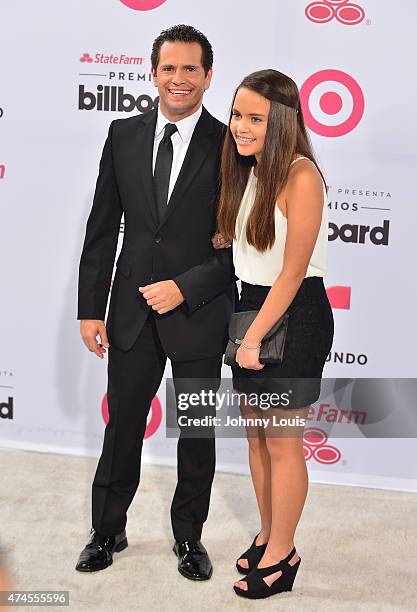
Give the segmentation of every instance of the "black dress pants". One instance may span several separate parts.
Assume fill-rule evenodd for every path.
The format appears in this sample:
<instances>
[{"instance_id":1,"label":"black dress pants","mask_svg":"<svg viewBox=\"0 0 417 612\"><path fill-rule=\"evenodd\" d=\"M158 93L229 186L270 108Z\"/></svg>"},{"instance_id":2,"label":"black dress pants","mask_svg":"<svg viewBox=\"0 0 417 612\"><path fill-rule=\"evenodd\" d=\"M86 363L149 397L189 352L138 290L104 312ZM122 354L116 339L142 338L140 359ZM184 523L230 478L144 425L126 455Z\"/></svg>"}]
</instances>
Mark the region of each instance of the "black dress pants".
<instances>
[{"instance_id":1,"label":"black dress pants","mask_svg":"<svg viewBox=\"0 0 417 612\"><path fill-rule=\"evenodd\" d=\"M140 478L142 446L152 399L160 386L166 362L166 356L159 339L152 310L133 348L126 352L111 346L108 351L108 392L109 420L105 430L103 447L92 486L92 525L97 532L107 535L116 535L125 529L127 518L126 514L138 487ZM181 430L177 447L177 485L171 507L171 519L174 537L178 541L190 540L195 541L200 539L203 525L207 517L215 468L215 437L186 437ZM183 389L183 379L202 378L216 380L216 391L220 383L222 355L211 358L171 363L175 390L178 396L177 379Z\"/></svg>"}]
</instances>

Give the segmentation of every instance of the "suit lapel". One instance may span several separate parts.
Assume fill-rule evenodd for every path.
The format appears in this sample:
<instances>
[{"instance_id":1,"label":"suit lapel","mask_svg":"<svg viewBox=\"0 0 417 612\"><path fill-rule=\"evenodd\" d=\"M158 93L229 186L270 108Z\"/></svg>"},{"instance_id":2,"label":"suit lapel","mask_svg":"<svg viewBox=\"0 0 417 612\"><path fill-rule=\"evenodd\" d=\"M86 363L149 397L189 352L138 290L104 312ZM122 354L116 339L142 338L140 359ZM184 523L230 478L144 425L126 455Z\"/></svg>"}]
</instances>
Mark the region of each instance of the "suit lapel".
<instances>
[{"instance_id":1,"label":"suit lapel","mask_svg":"<svg viewBox=\"0 0 417 612\"><path fill-rule=\"evenodd\" d=\"M136 153L133 159L140 159L139 168L135 168L134 171L139 173L144 188L145 198L151 218L156 227L158 224L158 217L156 209L156 204L153 181L153 152L155 132L157 117L157 111L151 111L141 116L142 122L141 126L138 132L138 137L135 143Z\"/></svg>"},{"instance_id":2,"label":"suit lapel","mask_svg":"<svg viewBox=\"0 0 417 612\"><path fill-rule=\"evenodd\" d=\"M211 137L214 130L212 117L203 106L202 114L196 126L177 180L168 203L166 212L160 223L159 227L161 227L173 213L181 202L182 198L207 156L213 145L213 141Z\"/></svg>"}]
</instances>

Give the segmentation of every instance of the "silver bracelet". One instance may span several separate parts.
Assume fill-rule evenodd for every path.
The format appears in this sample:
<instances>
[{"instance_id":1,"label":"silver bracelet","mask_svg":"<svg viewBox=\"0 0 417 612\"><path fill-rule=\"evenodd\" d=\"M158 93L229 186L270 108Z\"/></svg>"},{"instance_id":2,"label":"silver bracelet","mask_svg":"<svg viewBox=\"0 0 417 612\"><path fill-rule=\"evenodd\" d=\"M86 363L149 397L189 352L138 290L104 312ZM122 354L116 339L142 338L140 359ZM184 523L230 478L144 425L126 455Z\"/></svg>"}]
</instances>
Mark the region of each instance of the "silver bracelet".
<instances>
[{"instance_id":1,"label":"silver bracelet","mask_svg":"<svg viewBox=\"0 0 417 612\"><path fill-rule=\"evenodd\" d=\"M257 349L261 347L261 343L258 343L260 344L254 347L248 346L244 343L243 339L241 342L242 346L243 346L247 349L253 349L253 350Z\"/></svg>"}]
</instances>

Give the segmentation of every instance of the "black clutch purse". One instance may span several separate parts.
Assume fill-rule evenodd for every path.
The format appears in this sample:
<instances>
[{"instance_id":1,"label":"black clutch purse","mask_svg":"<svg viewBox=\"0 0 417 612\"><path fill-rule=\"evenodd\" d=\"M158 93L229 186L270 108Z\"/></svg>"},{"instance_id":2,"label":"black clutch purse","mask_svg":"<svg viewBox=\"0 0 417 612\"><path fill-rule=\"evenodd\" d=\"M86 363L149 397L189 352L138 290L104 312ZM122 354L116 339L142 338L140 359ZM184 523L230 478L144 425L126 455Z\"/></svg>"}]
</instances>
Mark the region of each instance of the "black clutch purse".
<instances>
[{"instance_id":1,"label":"black clutch purse","mask_svg":"<svg viewBox=\"0 0 417 612\"><path fill-rule=\"evenodd\" d=\"M287 332L289 315L286 312L275 324L267 334L263 338L260 349L259 362L263 364L270 364L277 363L282 361L286 336ZM236 364L236 353L247 331L259 312L255 310L251 311L237 312L232 314L229 324L229 340L225 352L224 363L231 366Z\"/></svg>"}]
</instances>

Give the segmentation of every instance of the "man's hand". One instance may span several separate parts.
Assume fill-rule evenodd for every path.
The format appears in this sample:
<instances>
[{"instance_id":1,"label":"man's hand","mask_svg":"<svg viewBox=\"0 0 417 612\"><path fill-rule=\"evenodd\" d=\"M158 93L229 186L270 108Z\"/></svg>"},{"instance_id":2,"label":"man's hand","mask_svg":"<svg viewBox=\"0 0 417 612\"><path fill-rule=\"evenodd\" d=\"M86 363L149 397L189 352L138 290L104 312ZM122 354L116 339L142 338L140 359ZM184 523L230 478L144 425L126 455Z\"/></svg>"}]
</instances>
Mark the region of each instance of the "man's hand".
<instances>
[{"instance_id":1,"label":"man's hand","mask_svg":"<svg viewBox=\"0 0 417 612\"><path fill-rule=\"evenodd\" d=\"M99 320L81 320L80 325L80 332L85 345L90 351L95 353L99 358L103 359L106 349L109 348L109 344L105 326L103 321ZM96 340L98 335L100 339L100 343Z\"/></svg>"},{"instance_id":2,"label":"man's hand","mask_svg":"<svg viewBox=\"0 0 417 612\"><path fill-rule=\"evenodd\" d=\"M160 314L164 314L172 310L185 301L181 291L173 280L165 280L142 287L138 288L147 302L147 304Z\"/></svg>"}]
</instances>

